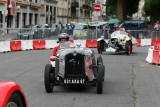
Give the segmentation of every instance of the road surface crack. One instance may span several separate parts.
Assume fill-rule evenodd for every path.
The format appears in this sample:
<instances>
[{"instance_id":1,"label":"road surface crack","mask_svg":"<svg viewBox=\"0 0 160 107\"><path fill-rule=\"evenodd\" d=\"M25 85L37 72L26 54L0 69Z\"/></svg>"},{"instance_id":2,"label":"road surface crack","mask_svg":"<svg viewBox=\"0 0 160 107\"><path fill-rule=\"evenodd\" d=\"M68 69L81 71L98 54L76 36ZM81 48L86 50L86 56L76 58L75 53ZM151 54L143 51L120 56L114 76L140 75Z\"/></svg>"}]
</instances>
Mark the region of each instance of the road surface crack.
<instances>
[{"instance_id":1,"label":"road surface crack","mask_svg":"<svg viewBox=\"0 0 160 107\"><path fill-rule=\"evenodd\" d=\"M135 88L135 78L136 76L134 71L135 67L135 64L132 64L132 101L133 107L136 107L137 94Z\"/></svg>"}]
</instances>

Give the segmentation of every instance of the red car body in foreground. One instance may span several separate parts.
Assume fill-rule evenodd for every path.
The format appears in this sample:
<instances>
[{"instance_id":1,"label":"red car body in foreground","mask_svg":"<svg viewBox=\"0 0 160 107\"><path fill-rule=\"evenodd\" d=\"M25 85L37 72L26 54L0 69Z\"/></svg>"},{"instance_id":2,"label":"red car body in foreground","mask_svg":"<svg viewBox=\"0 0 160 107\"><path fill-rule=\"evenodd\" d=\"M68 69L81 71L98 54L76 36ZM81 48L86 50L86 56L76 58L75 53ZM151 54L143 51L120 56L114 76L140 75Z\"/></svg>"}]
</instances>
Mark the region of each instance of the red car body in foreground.
<instances>
[{"instance_id":1,"label":"red car body in foreground","mask_svg":"<svg viewBox=\"0 0 160 107\"><path fill-rule=\"evenodd\" d=\"M28 107L26 99L24 93L21 88L17 83L13 82L1 82L0 85L0 107L8 107L12 106L21 107Z\"/></svg>"}]
</instances>

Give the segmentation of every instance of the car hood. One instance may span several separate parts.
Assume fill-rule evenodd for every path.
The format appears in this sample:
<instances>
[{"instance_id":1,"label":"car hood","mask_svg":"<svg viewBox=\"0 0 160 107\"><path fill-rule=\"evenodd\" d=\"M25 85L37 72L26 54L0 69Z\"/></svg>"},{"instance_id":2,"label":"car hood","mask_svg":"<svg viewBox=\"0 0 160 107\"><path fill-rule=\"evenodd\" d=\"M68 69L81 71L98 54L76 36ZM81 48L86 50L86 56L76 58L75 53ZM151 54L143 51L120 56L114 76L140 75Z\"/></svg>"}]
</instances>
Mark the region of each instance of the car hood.
<instances>
[{"instance_id":1,"label":"car hood","mask_svg":"<svg viewBox=\"0 0 160 107\"><path fill-rule=\"evenodd\" d=\"M86 56L91 56L93 53L93 51L88 48L74 47L76 48L60 48L57 53L58 58L59 57L63 57L68 54L73 53L73 54L80 53Z\"/></svg>"}]
</instances>

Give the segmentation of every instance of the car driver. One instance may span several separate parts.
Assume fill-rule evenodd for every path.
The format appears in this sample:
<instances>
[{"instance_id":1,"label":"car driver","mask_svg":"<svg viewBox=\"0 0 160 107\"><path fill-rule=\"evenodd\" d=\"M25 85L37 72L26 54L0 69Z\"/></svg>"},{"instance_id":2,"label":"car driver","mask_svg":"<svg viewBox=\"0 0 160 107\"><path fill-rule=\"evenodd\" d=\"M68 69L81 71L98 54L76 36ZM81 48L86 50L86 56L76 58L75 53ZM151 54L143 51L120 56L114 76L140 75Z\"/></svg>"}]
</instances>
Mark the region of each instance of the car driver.
<instances>
[{"instance_id":1,"label":"car driver","mask_svg":"<svg viewBox=\"0 0 160 107\"><path fill-rule=\"evenodd\" d=\"M69 41L69 35L67 33L63 33L58 36L59 43L60 43L64 42ZM57 50L61 47L59 46L58 46L54 48L50 58L51 61L54 61L55 59L54 55L55 57Z\"/></svg>"}]
</instances>

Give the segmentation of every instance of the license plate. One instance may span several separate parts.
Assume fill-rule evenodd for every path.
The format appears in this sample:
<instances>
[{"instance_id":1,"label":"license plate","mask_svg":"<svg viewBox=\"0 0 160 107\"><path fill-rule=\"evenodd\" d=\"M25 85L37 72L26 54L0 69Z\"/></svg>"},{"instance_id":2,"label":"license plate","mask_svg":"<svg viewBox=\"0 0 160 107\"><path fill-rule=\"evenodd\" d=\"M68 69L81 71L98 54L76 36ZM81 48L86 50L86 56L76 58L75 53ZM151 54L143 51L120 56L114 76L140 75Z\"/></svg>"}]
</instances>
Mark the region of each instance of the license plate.
<instances>
[{"instance_id":1,"label":"license plate","mask_svg":"<svg viewBox=\"0 0 160 107\"><path fill-rule=\"evenodd\" d=\"M106 52L116 52L116 49L115 49L111 47L110 47L106 49Z\"/></svg>"},{"instance_id":2,"label":"license plate","mask_svg":"<svg viewBox=\"0 0 160 107\"><path fill-rule=\"evenodd\" d=\"M85 83L85 79L64 79L64 84L84 84Z\"/></svg>"}]
</instances>

